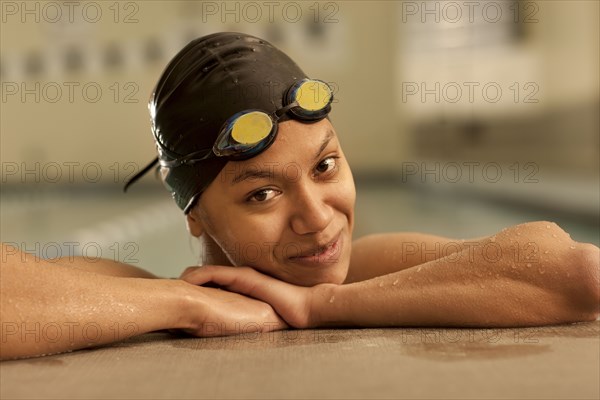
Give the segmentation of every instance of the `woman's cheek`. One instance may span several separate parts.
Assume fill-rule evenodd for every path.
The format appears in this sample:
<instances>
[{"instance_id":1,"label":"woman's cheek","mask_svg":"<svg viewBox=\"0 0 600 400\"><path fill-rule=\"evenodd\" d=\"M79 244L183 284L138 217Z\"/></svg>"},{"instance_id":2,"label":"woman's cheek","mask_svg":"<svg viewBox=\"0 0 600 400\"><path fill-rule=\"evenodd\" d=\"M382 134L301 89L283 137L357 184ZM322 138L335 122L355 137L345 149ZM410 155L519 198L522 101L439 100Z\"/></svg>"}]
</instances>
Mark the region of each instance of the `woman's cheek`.
<instances>
[{"instance_id":1,"label":"woman's cheek","mask_svg":"<svg viewBox=\"0 0 600 400\"><path fill-rule=\"evenodd\" d=\"M275 257L274 252L278 244L281 240L282 235L281 228L281 221L275 218L269 218L269 216L263 216L251 221L244 221L245 228L241 228L245 231L239 236L239 241L244 244L241 247L240 255L242 259L246 264L250 263L251 265L264 264L268 265L272 263Z\"/></svg>"},{"instance_id":2,"label":"woman's cheek","mask_svg":"<svg viewBox=\"0 0 600 400\"><path fill-rule=\"evenodd\" d=\"M344 177L343 183L341 183L340 194L342 195L340 196L344 201L346 206L353 209L355 202L356 196L356 192L354 183L351 174L348 174L349 176Z\"/></svg>"}]
</instances>

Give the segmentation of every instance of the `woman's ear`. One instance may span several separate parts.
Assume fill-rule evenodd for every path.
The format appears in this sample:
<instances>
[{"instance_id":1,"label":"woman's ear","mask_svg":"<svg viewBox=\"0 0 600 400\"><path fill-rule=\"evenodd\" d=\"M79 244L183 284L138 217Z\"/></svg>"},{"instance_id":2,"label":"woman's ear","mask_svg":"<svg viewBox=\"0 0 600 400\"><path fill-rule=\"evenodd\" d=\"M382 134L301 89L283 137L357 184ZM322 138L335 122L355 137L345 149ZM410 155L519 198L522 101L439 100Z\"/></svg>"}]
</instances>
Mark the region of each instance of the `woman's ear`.
<instances>
[{"instance_id":1,"label":"woman's ear","mask_svg":"<svg viewBox=\"0 0 600 400\"><path fill-rule=\"evenodd\" d=\"M192 209L186 216L186 220L187 228L191 235L195 237L200 237L204 233L204 229L201 221L199 217L196 213L196 209Z\"/></svg>"}]
</instances>

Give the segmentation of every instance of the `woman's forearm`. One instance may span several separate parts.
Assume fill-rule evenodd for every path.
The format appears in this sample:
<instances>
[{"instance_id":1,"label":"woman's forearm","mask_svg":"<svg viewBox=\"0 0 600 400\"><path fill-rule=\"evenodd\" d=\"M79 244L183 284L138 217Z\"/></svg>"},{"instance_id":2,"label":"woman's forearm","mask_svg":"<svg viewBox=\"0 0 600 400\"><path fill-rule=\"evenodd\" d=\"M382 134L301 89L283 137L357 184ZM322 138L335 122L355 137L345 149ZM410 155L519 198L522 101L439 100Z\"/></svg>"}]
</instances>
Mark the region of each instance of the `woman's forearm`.
<instances>
[{"instance_id":1,"label":"woman's forearm","mask_svg":"<svg viewBox=\"0 0 600 400\"><path fill-rule=\"evenodd\" d=\"M365 281L341 286L324 285L316 292L316 326L472 326L489 327L542 325L591 320L598 318L599 253L597 247L574 242L556 225L544 222L517 226L481 241L462 244L462 250L449 256L401 271Z\"/></svg>"},{"instance_id":2,"label":"woman's forearm","mask_svg":"<svg viewBox=\"0 0 600 400\"><path fill-rule=\"evenodd\" d=\"M87 272L27 256L8 246L2 245L1 280L1 331L0 358L5 359L61 352L118 341L136 335L160 329L184 327L181 317L183 282L159 279L125 278Z\"/></svg>"}]
</instances>

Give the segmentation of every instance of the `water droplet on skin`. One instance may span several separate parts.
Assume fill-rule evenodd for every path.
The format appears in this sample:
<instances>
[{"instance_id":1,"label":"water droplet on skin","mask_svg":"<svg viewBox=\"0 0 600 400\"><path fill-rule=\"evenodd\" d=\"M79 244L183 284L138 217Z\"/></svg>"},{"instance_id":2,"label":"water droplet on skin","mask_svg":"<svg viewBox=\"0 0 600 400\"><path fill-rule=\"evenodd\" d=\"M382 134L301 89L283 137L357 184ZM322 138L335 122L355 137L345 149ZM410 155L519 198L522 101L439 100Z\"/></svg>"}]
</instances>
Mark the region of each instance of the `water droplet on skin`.
<instances>
[{"instance_id":1,"label":"water droplet on skin","mask_svg":"<svg viewBox=\"0 0 600 400\"><path fill-rule=\"evenodd\" d=\"M544 251L544 254L548 254L550 252L548 251Z\"/></svg>"},{"instance_id":2,"label":"water droplet on skin","mask_svg":"<svg viewBox=\"0 0 600 400\"><path fill-rule=\"evenodd\" d=\"M420 272L422 268L422 267L419 266L417 269L417 272Z\"/></svg>"},{"instance_id":3,"label":"water droplet on skin","mask_svg":"<svg viewBox=\"0 0 600 400\"><path fill-rule=\"evenodd\" d=\"M576 249L576 246L570 246L570 249Z\"/></svg>"},{"instance_id":4,"label":"water droplet on skin","mask_svg":"<svg viewBox=\"0 0 600 400\"><path fill-rule=\"evenodd\" d=\"M329 303L333 303L335 298L333 295L329 300Z\"/></svg>"},{"instance_id":5,"label":"water droplet on skin","mask_svg":"<svg viewBox=\"0 0 600 400\"><path fill-rule=\"evenodd\" d=\"M527 263L526 265L529 269L531 267L531 263Z\"/></svg>"},{"instance_id":6,"label":"water droplet on skin","mask_svg":"<svg viewBox=\"0 0 600 400\"><path fill-rule=\"evenodd\" d=\"M550 225L546 225L546 228L549 229L550 229Z\"/></svg>"},{"instance_id":7,"label":"water droplet on skin","mask_svg":"<svg viewBox=\"0 0 600 400\"><path fill-rule=\"evenodd\" d=\"M393 286L397 285L397 284L399 280L397 278L392 284ZM412 277L409 277L410 280Z\"/></svg>"},{"instance_id":8,"label":"water droplet on skin","mask_svg":"<svg viewBox=\"0 0 600 400\"><path fill-rule=\"evenodd\" d=\"M378 286L381 287L385 286L384 285L383 281L382 283L381 281Z\"/></svg>"},{"instance_id":9,"label":"water droplet on skin","mask_svg":"<svg viewBox=\"0 0 600 400\"><path fill-rule=\"evenodd\" d=\"M556 234L552 234L552 237L555 238L558 236Z\"/></svg>"},{"instance_id":10,"label":"water droplet on skin","mask_svg":"<svg viewBox=\"0 0 600 400\"><path fill-rule=\"evenodd\" d=\"M545 272L546 271L542 268L539 268L538 270L540 274L544 274Z\"/></svg>"}]
</instances>

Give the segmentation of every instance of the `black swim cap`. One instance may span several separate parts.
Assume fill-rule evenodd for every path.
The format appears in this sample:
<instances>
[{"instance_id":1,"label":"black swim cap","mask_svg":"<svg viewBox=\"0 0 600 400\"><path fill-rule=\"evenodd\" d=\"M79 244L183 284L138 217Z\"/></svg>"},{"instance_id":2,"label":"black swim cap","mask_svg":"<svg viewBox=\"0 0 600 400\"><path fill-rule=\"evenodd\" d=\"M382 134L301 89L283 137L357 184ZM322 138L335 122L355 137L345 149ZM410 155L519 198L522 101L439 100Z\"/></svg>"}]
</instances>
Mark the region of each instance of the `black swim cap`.
<instances>
[{"instance_id":1,"label":"black swim cap","mask_svg":"<svg viewBox=\"0 0 600 400\"><path fill-rule=\"evenodd\" d=\"M126 187L154 166L158 160L172 161L201 150L210 151L221 128L228 118L241 111L249 109L258 109L270 114L283 107L285 93L296 81L308 78L301 69L284 53L266 41L243 33L222 32L204 36L189 43L170 61L157 84L149 103L154 138L158 149L158 158L131 180ZM161 171L165 183L179 207L187 214L200 195L216 177L228 161L226 157L212 157L191 165L185 164L167 169L163 167ZM285 114L279 121L290 119Z\"/></svg>"}]
</instances>

